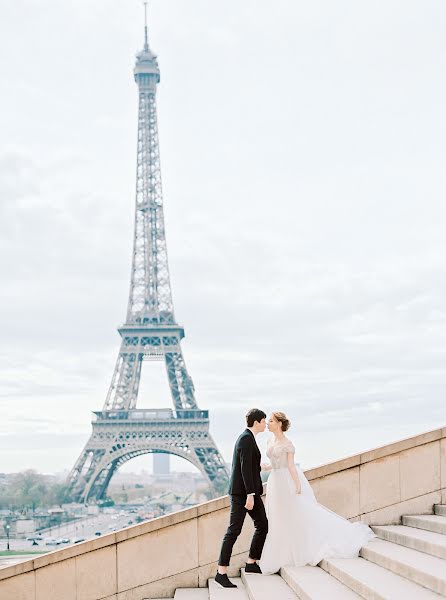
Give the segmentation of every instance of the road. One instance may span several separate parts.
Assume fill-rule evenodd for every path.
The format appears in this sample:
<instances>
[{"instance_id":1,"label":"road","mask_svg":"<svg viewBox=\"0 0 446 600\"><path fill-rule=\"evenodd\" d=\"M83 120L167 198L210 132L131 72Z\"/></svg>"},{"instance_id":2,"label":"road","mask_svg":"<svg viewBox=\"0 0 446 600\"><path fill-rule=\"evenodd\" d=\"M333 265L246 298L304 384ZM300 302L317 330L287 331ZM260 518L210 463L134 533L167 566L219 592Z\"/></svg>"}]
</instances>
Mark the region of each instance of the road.
<instances>
[{"instance_id":1,"label":"road","mask_svg":"<svg viewBox=\"0 0 446 600\"><path fill-rule=\"evenodd\" d=\"M72 543L75 538L90 539L96 537L96 532L100 532L103 535L122 528L129 526L129 521L135 522L136 514L129 513L119 515L101 514L76 523L69 523L54 527L46 531L42 534L44 538L68 538L71 542L57 545L48 545L43 541L37 541L37 545L33 545L32 541L21 539L10 538L10 550L24 551L29 550L36 551L40 550L44 551L59 549ZM6 550L7 540L3 537L0 541L0 550Z\"/></svg>"}]
</instances>

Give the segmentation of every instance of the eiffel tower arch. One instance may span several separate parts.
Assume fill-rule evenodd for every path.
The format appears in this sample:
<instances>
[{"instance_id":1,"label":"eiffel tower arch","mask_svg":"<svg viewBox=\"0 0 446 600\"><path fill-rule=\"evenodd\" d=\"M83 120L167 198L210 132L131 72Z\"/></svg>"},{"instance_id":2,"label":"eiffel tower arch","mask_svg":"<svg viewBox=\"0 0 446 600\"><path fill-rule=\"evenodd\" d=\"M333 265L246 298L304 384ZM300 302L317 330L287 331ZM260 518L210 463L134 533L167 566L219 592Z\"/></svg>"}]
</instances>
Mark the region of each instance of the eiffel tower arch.
<instances>
[{"instance_id":1,"label":"eiffel tower arch","mask_svg":"<svg viewBox=\"0 0 446 600\"><path fill-rule=\"evenodd\" d=\"M121 465L137 456L150 453L169 453L183 458L198 468L216 492L221 491L229 476L222 457L209 432L209 411L198 409L192 379L188 373L181 349L184 330L175 319L172 299L165 234L156 106L156 92L160 77L157 58L149 46L146 13L143 50L137 54L134 75L139 97L134 238L129 298L125 324L118 329L121 339L121 343L109 390L102 411L94 412L91 435L69 476L68 483L72 499L79 502L96 501L104 497L112 476ZM142 365L145 360L164 360L173 408L137 409L137 403Z\"/></svg>"}]
</instances>

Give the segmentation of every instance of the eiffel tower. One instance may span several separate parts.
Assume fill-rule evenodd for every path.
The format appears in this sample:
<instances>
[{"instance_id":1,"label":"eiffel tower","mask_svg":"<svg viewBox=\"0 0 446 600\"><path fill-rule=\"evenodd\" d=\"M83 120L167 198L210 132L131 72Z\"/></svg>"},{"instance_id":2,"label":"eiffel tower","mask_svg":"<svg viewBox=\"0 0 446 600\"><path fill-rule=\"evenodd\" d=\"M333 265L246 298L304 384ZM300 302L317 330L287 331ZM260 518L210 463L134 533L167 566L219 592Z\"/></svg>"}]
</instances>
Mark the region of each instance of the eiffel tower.
<instances>
[{"instance_id":1,"label":"eiffel tower","mask_svg":"<svg viewBox=\"0 0 446 600\"><path fill-rule=\"evenodd\" d=\"M145 2L144 48L136 56L134 76L139 92L136 199L133 254L130 289L126 321L118 330L122 340L110 387L102 411L94 412L91 435L69 476L68 485L71 498L77 502L97 501L104 497L109 483L116 470L128 460L147 453L167 453L182 457L197 467L218 494L227 480L226 466L209 431L209 412L198 408L195 398L193 382L187 371L180 344L185 331L175 320L171 291L164 223L156 105L156 89L161 77L156 56L148 46L147 7ZM164 361L174 408L136 409L143 359Z\"/></svg>"}]
</instances>

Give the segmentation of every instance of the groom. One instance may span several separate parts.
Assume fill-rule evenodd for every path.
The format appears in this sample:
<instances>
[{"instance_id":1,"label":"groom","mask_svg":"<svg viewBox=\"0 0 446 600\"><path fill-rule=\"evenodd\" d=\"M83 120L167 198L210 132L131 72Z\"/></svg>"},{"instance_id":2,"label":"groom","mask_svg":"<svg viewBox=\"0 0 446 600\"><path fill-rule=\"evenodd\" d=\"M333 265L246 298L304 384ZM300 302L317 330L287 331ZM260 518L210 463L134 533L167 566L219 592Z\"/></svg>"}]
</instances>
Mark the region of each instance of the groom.
<instances>
[{"instance_id":1,"label":"groom","mask_svg":"<svg viewBox=\"0 0 446 600\"><path fill-rule=\"evenodd\" d=\"M231 501L230 522L222 544L215 581L225 588L233 588L237 587L228 579L227 572L233 547L241 531L246 514L247 512L254 522L255 531L250 548L248 561L244 570L248 573L262 573L256 561L260 559L268 530L268 523L263 502L261 498L263 487L260 475L261 468L260 466L261 454L255 440L257 434L265 431L266 424L265 422L266 414L258 409L251 409L246 416L247 427L237 440L234 450L229 493Z\"/></svg>"}]
</instances>

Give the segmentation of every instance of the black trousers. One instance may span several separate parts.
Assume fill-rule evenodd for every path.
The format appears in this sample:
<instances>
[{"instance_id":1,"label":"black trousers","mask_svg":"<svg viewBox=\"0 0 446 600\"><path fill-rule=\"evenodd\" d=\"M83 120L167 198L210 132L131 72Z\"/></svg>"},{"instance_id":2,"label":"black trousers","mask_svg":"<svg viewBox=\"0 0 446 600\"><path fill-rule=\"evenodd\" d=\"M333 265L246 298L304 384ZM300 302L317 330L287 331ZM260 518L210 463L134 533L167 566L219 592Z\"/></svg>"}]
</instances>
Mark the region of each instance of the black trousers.
<instances>
[{"instance_id":1,"label":"black trousers","mask_svg":"<svg viewBox=\"0 0 446 600\"><path fill-rule=\"evenodd\" d=\"M254 497L254 504L253 509L249 511L245 508L246 496L239 496L231 495L230 523L226 533L223 539L218 565L225 566L229 565L233 547L238 537L241 532L246 514L250 516L254 522L255 530L252 540L249 552L249 557L256 560L260 559L265 541L268 531L268 522L263 501L257 493Z\"/></svg>"}]
</instances>

